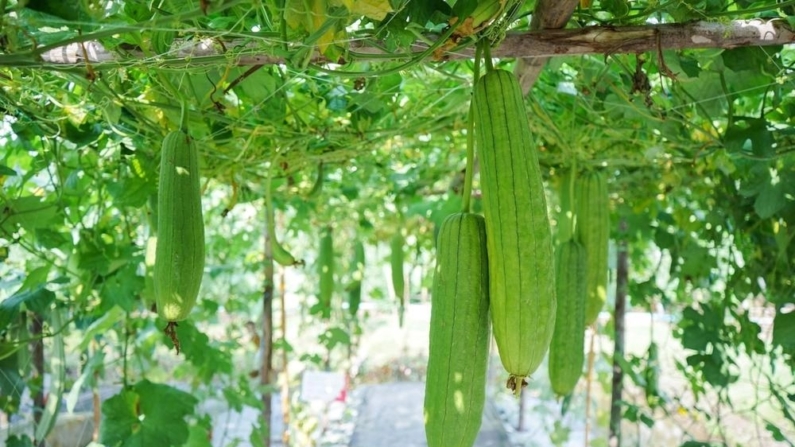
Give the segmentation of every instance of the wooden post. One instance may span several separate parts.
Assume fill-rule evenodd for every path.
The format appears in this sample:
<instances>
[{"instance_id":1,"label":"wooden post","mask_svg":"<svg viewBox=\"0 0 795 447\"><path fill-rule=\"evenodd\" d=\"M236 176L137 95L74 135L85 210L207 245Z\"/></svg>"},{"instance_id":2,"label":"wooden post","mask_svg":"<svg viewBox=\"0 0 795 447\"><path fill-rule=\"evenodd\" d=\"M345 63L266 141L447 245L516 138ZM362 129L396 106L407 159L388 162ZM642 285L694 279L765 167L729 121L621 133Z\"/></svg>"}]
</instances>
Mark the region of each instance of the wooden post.
<instances>
[{"instance_id":1,"label":"wooden post","mask_svg":"<svg viewBox=\"0 0 795 447\"><path fill-rule=\"evenodd\" d=\"M274 264L272 250L272 234L275 228L270 228L267 217L265 223L264 249L265 253L263 301L262 329L263 335L260 342L261 363L259 373L260 383L263 387L262 400L262 423L265 428L263 432L263 447L271 447L271 416L272 412L271 397L271 380L273 345L273 314L272 310L274 289Z\"/></svg>"},{"instance_id":2,"label":"wooden post","mask_svg":"<svg viewBox=\"0 0 795 447\"><path fill-rule=\"evenodd\" d=\"M587 359L586 382L585 416L584 447L588 447L591 427L591 412L592 394L593 372L595 360L595 339L597 335L597 322L594 322L591 326L591 334Z\"/></svg>"},{"instance_id":3,"label":"wooden post","mask_svg":"<svg viewBox=\"0 0 795 447\"><path fill-rule=\"evenodd\" d=\"M614 324L615 328L611 404L608 445L610 447L621 447L621 415L623 384L623 371L618 360L624 357L625 349L625 325L626 303L628 283L628 257L627 242L624 236L628 225L623 217L619 224L619 231L617 261Z\"/></svg>"}]
</instances>

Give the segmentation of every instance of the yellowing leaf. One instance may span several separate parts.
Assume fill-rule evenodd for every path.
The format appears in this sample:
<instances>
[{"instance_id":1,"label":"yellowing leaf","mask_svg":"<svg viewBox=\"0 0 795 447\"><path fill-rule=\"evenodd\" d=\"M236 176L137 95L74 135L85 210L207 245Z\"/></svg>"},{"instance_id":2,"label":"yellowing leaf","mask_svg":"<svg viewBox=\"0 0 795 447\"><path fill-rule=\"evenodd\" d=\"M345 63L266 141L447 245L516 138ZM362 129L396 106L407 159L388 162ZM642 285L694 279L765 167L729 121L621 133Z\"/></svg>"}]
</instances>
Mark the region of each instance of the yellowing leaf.
<instances>
[{"instance_id":1,"label":"yellowing leaf","mask_svg":"<svg viewBox=\"0 0 795 447\"><path fill-rule=\"evenodd\" d=\"M86 109L82 107L69 105L68 104L64 106L64 111L66 114L69 121L76 126L82 125L86 120L88 114Z\"/></svg>"},{"instance_id":2,"label":"yellowing leaf","mask_svg":"<svg viewBox=\"0 0 795 447\"><path fill-rule=\"evenodd\" d=\"M356 0L351 2L352 6L348 8L352 14L361 15L374 20L383 20L387 14L393 11L389 2L389 0Z\"/></svg>"},{"instance_id":3,"label":"yellowing leaf","mask_svg":"<svg viewBox=\"0 0 795 447\"><path fill-rule=\"evenodd\" d=\"M356 0L331 0L330 2L331 6L343 6L349 11L353 10L354 5L356 2Z\"/></svg>"},{"instance_id":4,"label":"yellowing leaf","mask_svg":"<svg viewBox=\"0 0 795 447\"><path fill-rule=\"evenodd\" d=\"M308 14L304 0L287 0L285 4L284 17L286 23L290 29L298 29L305 25L305 21Z\"/></svg>"}]
</instances>

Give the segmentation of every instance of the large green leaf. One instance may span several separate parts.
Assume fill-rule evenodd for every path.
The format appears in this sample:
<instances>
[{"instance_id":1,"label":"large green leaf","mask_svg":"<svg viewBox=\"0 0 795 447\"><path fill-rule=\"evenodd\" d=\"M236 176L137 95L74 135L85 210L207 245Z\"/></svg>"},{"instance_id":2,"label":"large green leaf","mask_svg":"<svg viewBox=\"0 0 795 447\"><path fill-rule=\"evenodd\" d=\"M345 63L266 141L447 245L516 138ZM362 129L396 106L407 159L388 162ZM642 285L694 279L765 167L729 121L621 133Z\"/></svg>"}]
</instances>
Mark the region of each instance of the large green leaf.
<instances>
[{"instance_id":1,"label":"large green leaf","mask_svg":"<svg viewBox=\"0 0 795 447\"><path fill-rule=\"evenodd\" d=\"M774 318L773 327L773 336L772 340L774 344L780 345L786 349L786 350L795 351L795 312L784 313L779 310Z\"/></svg>"},{"instance_id":2,"label":"large green leaf","mask_svg":"<svg viewBox=\"0 0 795 447\"><path fill-rule=\"evenodd\" d=\"M27 196L16 199L8 200L0 205L0 235L14 233L19 227L29 231L39 228L51 227L60 221L59 210L53 200L43 198L35 196Z\"/></svg>"},{"instance_id":3,"label":"large green leaf","mask_svg":"<svg viewBox=\"0 0 795 447\"><path fill-rule=\"evenodd\" d=\"M193 413L198 400L191 394L166 385L158 384L143 380L107 400L102 406L103 422L101 429L100 441L109 447L147 447L155 445L164 447L181 446L189 439L189 427L185 418Z\"/></svg>"},{"instance_id":4,"label":"large green leaf","mask_svg":"<svg viewBox=\"0 0 795 447\"><path fill-rule=\"evenodd\" d=\"M773 136L767 126L767 121L763 119L750 118L744 117L736 117L733 125L727 129L724 138L725 144L729 152L752 153L759 157L771 157L775 152Z\"/></svg>"},{"instance_id":5,"label":"large green leaf","mask_svg":"<svg viewBox=\"0 0 795 447\"><path fill-rule=\"evenodd\" d=\"M194 324L189 321L183 321L178 325L176 331L180 344L180 351L185 357L196 369L196 375L208 383L212 378L218 374L231 374L234 369L231 353L220 349L213 343L207 335L199 330ZM165 322L158 320L158 327L165 327ZM172 346L170 338L166 342L166 344Z\"/></svg>"},{"instance_id":6,"label":"large green leaf","mask_svg":"<svg viewBox=\"0 0 795 447\"><path fill-rule=\"evenodd\" d=\"M51 304L55 299L55 294L42 285L32 290L22 289L10 297L0 302L0 332L6 329L17 317L23 308L29 310L42 314L46 312Z\"/></svg>"}]
</instances>

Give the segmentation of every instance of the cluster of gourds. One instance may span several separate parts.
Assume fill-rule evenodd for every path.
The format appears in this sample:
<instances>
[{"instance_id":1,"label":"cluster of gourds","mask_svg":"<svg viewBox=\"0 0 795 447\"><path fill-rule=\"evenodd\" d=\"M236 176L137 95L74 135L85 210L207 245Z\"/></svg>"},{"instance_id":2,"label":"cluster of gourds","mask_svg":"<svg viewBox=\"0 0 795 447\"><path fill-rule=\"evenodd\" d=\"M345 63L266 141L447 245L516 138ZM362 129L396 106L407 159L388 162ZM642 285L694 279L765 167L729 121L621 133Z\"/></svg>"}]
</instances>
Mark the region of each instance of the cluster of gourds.
<instances>
[{"instance_id":1,"label":"cluster of gourds","mask_svg":"<svg viewBox=\"0 0 795 447\"><path fill-rule=\"evenodd\" d=\"M475 85L473 106L482 189L483 216L466 211L448 216L438 234L425 403L425 424L429 447L472 447L478 433L484 405L490 334L492 326L502 364L509 374L507 387L518 393L549 351L549 373L554 393L565 396L574 389L582 371L584 328L595 321L605 301L607 276L608 212L606 178L602 172L590 172L575 181L573 172L561 181L561 214L558 220L558 244L555 250L541 174L518 80L512 72L491 68ZM187 317L196 301L203 274L205 250L197 149L191 138L181 129L168 134L162 144L156 224L157 234L153 272L153 288L158 313L171 326ZM320 302L323 319L330 316L334 276L333 234L330 227L323 230L319 250ZM393 284L402 312L404 307L403 238L399 230L391 241ZM356 244L348 306L354 316L360 304L364 250L360 243ZM274 240L274 258L285 266L300 263ZM268 225L274 225L271 209Z\"/></svg>"},{"instance_id":2,"label":"cluster of gourds","mask_svg":"<svg viewBox=\"0 0 795 447\"><path fill-rule=\"evenodd\" d=\"M476 82L473 98L474 123L480 169L483 216L467 212L452 215L445 220L438 235L436 267L433 286L429 353L425 401L425 427L429 447L472 447L477 436L484 408L490 325L493 331L502 364L509 374L507 387L518 394L528 376L538 369L549 349L549 371L553 389L557 395L567 395L573 390L582 372L584 329L596 319L604 303L607 276L608 208L605 175L600 172L591 172L576 181L564 181L564 195L576 189L574 196L562 196L563 218L559 219L558 244L555 250L540 168L518 80L514 74L505 70L491 69Z\"/></svg>"}]
</instances>

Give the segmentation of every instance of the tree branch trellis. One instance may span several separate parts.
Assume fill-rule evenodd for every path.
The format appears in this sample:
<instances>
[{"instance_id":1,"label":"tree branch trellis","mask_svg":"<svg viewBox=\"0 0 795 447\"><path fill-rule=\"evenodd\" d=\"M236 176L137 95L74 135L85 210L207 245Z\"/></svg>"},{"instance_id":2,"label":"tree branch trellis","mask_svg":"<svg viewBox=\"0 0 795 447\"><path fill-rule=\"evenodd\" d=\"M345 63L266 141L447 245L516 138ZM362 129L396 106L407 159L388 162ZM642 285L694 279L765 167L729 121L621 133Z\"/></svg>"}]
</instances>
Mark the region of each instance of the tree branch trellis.
<instances>
[{"instance_id":1,"label":"tree branch trellis","mask_svg":"<svg viewBox=\"0 0 795 447\"><path fill-rule=\"evenodd\" d=\"M754 19L733 21L728 23L704 22L617 27L611 26L596 26L577 29L542 30L508 34L500 46L492 51L492 56L500 58L521 58L525 59L594 54L608 55L667 50L721 48L725 49L756 46L775 46L795 43L795 32L786 22L779 20L764 20ZM176 40L167 54L151 57L138 50L117 54L106 49L97 41L73 43L48 50L37 57L23 58L21 54L0 55L0 66L10 67L61 70L90 63L93 70L105 70L128 66L180 67L233 64L239 66L282 64L287 62L286 58L261 45L256 41L239 39L226 41L221 44L214 39L207 38L198 40ZM374 42L354 41L349 45L355 61L387 61L390 55ZM441 60L465 59L474 57L474 48L464 48L444 55ZM417 43L411 47L411 52L420 52L428 48L427 43ZM317 53L313 58L314 63L333 63ZM394 59L407 58L406 54L394 55Z\"/></svg>"}]
</instances>

